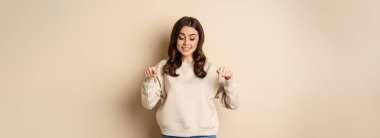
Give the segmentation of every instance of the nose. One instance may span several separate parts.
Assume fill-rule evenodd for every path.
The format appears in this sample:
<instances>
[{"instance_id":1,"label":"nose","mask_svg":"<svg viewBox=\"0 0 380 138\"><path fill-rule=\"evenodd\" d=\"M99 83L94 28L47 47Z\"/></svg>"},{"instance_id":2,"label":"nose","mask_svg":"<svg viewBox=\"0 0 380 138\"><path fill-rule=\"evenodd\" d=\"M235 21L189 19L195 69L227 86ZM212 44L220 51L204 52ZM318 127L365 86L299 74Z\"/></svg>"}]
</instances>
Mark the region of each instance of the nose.
<instances>
[{"instance_id":1,"label":"nose","mask_svg":"<svg viewBox=\"0 0 380 138\"><path fill-rule=\"evenodd\" d=\"M183 43L183 45L187 46L189 44L189 40L186 38Z\"/></svg>"}]
</instances>

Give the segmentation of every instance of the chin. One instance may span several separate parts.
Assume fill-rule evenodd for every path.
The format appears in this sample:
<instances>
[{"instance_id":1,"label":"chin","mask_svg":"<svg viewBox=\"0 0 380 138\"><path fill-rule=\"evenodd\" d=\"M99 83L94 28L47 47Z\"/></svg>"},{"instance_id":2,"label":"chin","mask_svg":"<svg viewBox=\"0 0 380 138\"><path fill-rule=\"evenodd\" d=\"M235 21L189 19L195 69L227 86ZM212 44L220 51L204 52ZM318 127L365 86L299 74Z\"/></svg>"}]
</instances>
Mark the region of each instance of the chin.
<instances>
[{"instance_id":1,"label":"chin","mask_svg":"<svg viewBox=\"0 0 380 138\"><path fill-rule=\"evenodd\" d=\"M190 56L194 53L182 53L182 56Z\"/></svg>"}]
</instances>

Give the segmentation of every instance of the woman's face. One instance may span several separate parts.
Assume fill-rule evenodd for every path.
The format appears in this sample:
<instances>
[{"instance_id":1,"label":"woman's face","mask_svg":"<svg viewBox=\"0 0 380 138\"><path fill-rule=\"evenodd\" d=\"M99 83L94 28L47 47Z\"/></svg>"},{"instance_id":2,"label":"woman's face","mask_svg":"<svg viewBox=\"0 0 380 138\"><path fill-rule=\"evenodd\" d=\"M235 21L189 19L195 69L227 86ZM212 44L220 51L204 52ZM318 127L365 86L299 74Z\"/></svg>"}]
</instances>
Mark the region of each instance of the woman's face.
<instances>
[{"instance_id":1,"label":"woman's face","mask_svg":"<svg viewBox=\"0 0 380 138\"><path fill-rule=\"evenodd\" d=\"M184 26L180 31L179 35L177 39L177 47L178 51L182 54L183 57L192 56L193 52L196 50L199 38L198 33L199 32L192 27Z\"/></svg>"}]
</instances>

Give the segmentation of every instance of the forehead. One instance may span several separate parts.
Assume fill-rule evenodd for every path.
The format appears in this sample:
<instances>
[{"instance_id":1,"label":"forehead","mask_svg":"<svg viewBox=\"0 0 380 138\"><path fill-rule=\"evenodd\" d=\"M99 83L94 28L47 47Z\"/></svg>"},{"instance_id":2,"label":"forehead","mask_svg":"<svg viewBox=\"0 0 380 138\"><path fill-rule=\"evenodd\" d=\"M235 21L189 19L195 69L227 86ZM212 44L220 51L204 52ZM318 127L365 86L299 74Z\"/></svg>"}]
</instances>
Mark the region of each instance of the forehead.
<instances>
[{"instance_id":1,"label":"forehead","mask_svg":"<svg viewBox=\"0 0 380 138\"><path fill-rule=\"evenodd\" d=\"M197 36L198 32L195 28L186 26L185 26L181 28L180 33L180 34L189 35L196 34Z\"/></svg>"}]
</instances>

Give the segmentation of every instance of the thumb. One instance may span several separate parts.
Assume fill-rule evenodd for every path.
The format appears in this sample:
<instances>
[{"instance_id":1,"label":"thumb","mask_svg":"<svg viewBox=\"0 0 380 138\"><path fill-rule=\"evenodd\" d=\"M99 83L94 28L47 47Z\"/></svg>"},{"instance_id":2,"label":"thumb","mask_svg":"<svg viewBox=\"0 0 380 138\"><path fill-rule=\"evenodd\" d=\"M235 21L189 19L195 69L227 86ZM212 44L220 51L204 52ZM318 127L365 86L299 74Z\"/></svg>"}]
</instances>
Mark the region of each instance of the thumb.
<instances>
[{"instance_id":1,"label":"thumb","mask_svg":"<svg viewBox=\"0 0 380 138\"><path fill-rule=\"evenodd\" d=\"M222 77L221 78L221 73L219 69L216 71L218 74L218 82L220 82Z\"/></svg>"},{"instance_id":2,"label":"thumb","mask_svg":"<svg viewBox=\"0 0 380 138\"><path fill-rule=\"evenodd\" d=\"M154 75L157 74L156 68L154 66L152 69L152 72Z\"/></svg>"},{"instance_id":3,"label":"thumb","mask_svg":"<svg viewBox=\"0 0 380 138\"><path fill-rule=\"evenodd\" d=\"M157 76L155 73L154 78L154 82L157 82L158 81Z\"/></svg>"},{"instance_id":4,"label":"thumb","mask_svg":"<svg viewBox=\"0 0 380 138\"><path fill-rule=\"evenodd\" d=\"M153 66L152 71L152 73L154 78L154 82L157 82L158 81L157 76L157 72L155 68Z\"/></svg>"}]
</instances>

